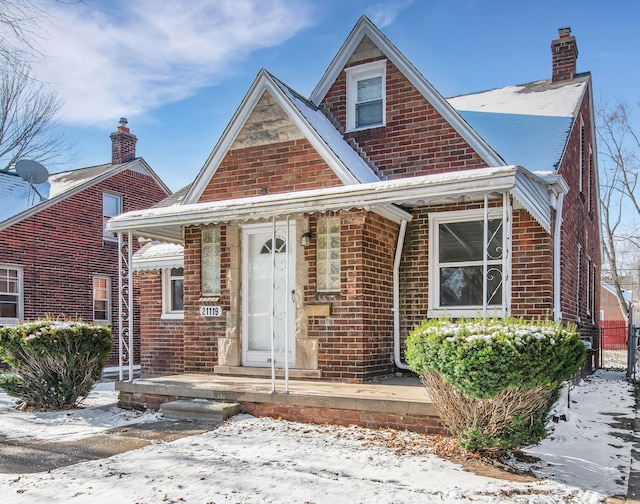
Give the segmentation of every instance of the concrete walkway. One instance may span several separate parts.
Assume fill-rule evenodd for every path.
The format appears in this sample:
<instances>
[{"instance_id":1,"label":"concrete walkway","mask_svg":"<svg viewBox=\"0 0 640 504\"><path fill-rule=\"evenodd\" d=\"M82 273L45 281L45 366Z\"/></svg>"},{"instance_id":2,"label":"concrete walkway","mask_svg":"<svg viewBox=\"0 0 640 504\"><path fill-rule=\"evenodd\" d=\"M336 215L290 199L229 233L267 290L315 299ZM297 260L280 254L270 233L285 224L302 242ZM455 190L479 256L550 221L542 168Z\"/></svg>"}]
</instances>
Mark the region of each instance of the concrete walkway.
<instances>
[{"instance_id":1,"label":"concrete walkway","mask_svg":"<svg viewBox=\"0 0 640 504\"><path fill-rule=\"evenodd\" d=\"M78 440L59 442L38 440L8 439L4 436L0 436L0 473L17 474L43 472L87 461L105 458L132 450L138 449L153 443L173 441L185 437L202 433L215 428L215 424L209 423L189 421L161 420L153 423L140 424L108 430L98 434Z\"/></svg>"}]
</instances>

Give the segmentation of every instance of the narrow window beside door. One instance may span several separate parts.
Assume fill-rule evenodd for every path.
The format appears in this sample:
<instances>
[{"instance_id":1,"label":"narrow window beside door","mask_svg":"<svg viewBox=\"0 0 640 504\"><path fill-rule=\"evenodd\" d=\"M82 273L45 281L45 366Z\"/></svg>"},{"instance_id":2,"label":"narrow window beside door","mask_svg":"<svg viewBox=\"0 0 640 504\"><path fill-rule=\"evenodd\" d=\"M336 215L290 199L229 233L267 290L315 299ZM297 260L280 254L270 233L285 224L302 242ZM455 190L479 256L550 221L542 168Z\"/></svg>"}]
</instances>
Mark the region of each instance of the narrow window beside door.
<instances>
[{"instance_id":1,"label":"narrow window beside door","mask_svg":"<svg viewBox=\"0 0 640 504\"><path fill-rule=\"evenodd\" d=\"M111 304L110 285L111 281L109 276L93 276L93 316L94 322L102 324L110 324L111 320L110 306Z\"/></svg>"}]
</instances>

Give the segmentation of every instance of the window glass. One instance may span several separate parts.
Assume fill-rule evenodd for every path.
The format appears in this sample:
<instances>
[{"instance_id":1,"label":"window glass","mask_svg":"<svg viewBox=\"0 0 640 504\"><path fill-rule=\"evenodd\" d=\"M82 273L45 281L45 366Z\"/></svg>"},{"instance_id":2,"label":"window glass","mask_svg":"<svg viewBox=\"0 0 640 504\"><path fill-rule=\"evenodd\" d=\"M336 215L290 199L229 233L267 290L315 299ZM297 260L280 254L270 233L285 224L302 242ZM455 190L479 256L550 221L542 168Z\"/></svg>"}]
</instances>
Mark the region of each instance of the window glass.
<instances>
[{"instance_id":1,"label":"window glass","mask_svg":"<svg viewBox=\"0 0 640 504\"><path fill-rule=\"evenodd\" d=\"M435 267L431 270L436 274L434 289L435 295L433 308L467 308L480 309L484 306L501 306L503 301L502 297L503 281L502 261L503 255L503 230L502 219L490 218L487 223L487 246L484 245L484 218L477 218L478 212L453 212L452 215L442 216L433 215L433 223L437 244L430 250ZM486 299L484 293L484 275L485 253L487 266L486 273L486 284L487 288ZM468 214L469 220L461 219Z\"/></svg>"},{"instance_id":2,"label":"window glass","mask_svg":"<svg viewBox=\"0 0 640 504\"><path fill-rule=\"evenodd\" d=\"M362 128L380 126L385 124L386 61L382 60L346 68L347 80L347 130Z\"/></svg>"},{"instance_id":3,"label":"window glass","mask_svg":"<svg viewBox=\"0 0 640 504\"><path fill-rule=\"evenodd\" d=\"M121 213L121 208L122 208L120 196L108 193L103 193L103 233L105 237L114 237L115 233L111 233L106 230L106 224L109 219Z\"/></svg>"},{"instance_id":4,"label":"window glass","mask_svg":"<svg viewBox=\"0 0 640 504\"><path fill-rule=\"evenodd\" d=\"M170 294L171 298L170 303L170 309L172 312L183 311L184 307L183 295L184 285L184 272L183 268L172 268L170 271Z\"/></svg>"},{"instance_id":5,"label":"window glass","mask_svg":"<svg viewBox=\"0 0 640 504\"><path fill-rule=\"evenodd\" d=\"M340 290L340 217L330 217L328 218L319 218L317 224L316 256L317 270L317 287L318 291L335 292Z\"/></svg>"},{"instance_id":6,"label":"window glass","mask_svg":"<svg viewBox=\"0 0 640 504\"><path fill-rule=\"evenodd\" d=\"M221 284L221 257L220 230L217 228L205 228L202 230L201 253L201 294L204 296L216 296L220 294Z\"/></svg>"},{"instance_id":7,"label":"window glass","mask_svg":"<svg viewBox=\"0 0 640 504\"><path fill-rule=\"evenodd\" d=\"M93 315L94 321L106 322L110 322L110 277L97 276L93 278Z\"/></svg>"},{"instance_id":8,"label":"window glass","mask_svg":"<svg viewBox=\"0 0 640 504\"><path fill-rule=\"evenodd\" d=\"M21 286L19 270L7 267L0 267L0 318L17 319L20 317L20 290Z\"/></svg>"}]
</instances>

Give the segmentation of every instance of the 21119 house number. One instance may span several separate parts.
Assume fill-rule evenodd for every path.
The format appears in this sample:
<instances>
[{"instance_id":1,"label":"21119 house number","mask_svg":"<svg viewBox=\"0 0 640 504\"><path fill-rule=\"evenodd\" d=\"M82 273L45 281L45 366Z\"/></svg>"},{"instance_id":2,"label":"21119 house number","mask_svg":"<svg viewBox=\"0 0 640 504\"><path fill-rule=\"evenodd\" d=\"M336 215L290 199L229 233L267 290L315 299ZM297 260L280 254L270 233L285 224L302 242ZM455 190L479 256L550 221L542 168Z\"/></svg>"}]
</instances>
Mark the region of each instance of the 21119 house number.
<instances>
[{"instance_id":1,"label":"21119 house number","mask_svg":"<svg viewBox=\"0 0 640 504\"><path fill-rule=\"evenodd\" d=\"M201 316L210 317L217 317L222 316L223 311L222 310L221 306L201 306L200 309L200 314Z\"/></svg>"}]
</instances>

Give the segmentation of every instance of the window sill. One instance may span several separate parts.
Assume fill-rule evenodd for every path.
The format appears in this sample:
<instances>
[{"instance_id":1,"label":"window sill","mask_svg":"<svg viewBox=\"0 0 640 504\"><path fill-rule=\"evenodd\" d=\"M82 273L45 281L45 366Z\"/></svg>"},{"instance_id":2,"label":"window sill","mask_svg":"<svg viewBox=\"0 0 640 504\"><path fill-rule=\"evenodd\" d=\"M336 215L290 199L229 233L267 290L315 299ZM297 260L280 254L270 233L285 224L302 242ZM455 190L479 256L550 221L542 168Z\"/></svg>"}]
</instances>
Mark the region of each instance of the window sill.
<instances>
[{"instance_id":1,"label":"window sill","mask_svg":"<svg viewBox=\"0 0 640 504\"><path fill-rule=\"evenodd\" d=\"M163 313L161 316L161 320L183 320L184 318L184 313Z\"/></svg>"}]
</instances>

